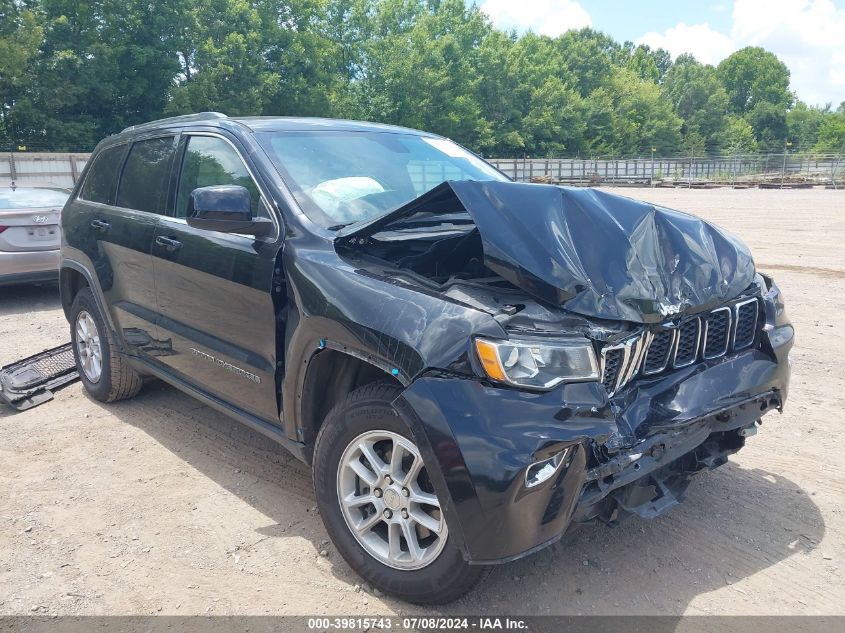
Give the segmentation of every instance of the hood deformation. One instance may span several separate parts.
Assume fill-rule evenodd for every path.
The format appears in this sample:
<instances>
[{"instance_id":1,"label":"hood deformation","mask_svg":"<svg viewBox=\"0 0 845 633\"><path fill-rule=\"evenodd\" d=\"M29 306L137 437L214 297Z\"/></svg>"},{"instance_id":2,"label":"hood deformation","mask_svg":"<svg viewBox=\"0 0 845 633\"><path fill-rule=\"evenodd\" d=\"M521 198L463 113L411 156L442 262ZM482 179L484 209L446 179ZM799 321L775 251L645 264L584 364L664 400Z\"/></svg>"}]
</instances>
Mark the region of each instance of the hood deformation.
<instances>
[{"instance_id":1,"label":"hood deformation","mask_svg":"<svg viewBox=\"0 0 845 633\"><path fill-rule=\"evenodd\" d=\"M595 189L523 183L452 181L442 184L400 208L369 221L348 226L338 233L338 240L355 242L354 238L371 237L391 228L391 224L418 220L425 226L427 216L434 218L466 211L480 234L485 265L506 280L539 300L585 316L642 323L660 322L677 315L708 310L742 293L754 281L755 269L751 253L742 241L708 222L691 215Z\"/></svg>"}]
</instances>

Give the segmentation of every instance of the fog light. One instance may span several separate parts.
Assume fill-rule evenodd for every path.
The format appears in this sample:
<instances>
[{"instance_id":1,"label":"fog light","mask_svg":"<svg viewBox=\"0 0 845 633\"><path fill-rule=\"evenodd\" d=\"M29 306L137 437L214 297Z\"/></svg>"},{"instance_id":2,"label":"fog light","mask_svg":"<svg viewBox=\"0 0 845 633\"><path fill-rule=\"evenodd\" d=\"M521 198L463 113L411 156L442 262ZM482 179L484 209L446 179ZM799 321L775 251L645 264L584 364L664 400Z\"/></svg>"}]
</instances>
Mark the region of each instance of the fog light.
<instances>
[{"instance_id":1,"label":"fog light","mask_svg":"<svg viewBox=\"0 0 845 633\"><path fill-rule=\"evenodd\" d=\"M527 468L525 476L525 485L529 488L539 485L548 480L557 472L559 468L571 451L572 447L568 447L548 459L533 463Z\"/></svg>"}]
</instances>

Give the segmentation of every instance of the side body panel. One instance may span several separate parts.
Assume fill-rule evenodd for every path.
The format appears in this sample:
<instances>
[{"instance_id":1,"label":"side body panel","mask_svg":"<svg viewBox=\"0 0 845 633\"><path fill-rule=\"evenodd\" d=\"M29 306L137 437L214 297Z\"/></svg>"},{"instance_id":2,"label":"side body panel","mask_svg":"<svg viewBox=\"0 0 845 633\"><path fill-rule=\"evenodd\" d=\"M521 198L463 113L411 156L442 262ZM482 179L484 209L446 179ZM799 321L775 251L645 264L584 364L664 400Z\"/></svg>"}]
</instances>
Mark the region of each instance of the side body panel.
<instances>
[{"instance_id":1,"label":"side body panel","mask_svg":"<svg viewBox=\"0 0 845 633\"><path fill-rule=\"evenodd\" d=\"M130 352L142 350L157 339L156 318L156 299L150 251L157 219L156 215L76 199L70 203L63 213L64 241L79 254L65 248L64 255L78 261L90 271L102 294L107 311L113 326Z\"/></svg>"},{"instance_id":2,"label":"side body panel","mask_svg":"<svg viewBox=\"0 0 845 633\"><path fill-rule=\"evenodd\" d=\"M275 210L269 209L276 221L278 236L258 240L250 236L191 228L185 219L174 217L175 196L180 176L182 147L175 162L171 194L166 215L160 218L152 246L160 336L169 342L169 351L156 359L182 379L191 382L206 392L270 423L280 425L280 405L277 379L284 370L277 363L278 336L283 336L283 324L277 323L283 275L277 268L277 256L282 243L282 224ZM213 133L201 128L183 130L183 145L190 147L190 138L214 138L238 153L261 191L265 188L239 139L219 130ZM270 197L265 195L268 207L273 206Z\"/></svg>"},{"instance_id":3,"label":"side body panel","mask_svg":"<svg viewBox=\"0 0 845 633\"><path fill-rule=\"evenodd\" d=\"M162 338L170 341L170 352L158 356L157 360L205 390L265 419L278 421L275 374L276 368L276 319L272 293L276 246L259 242L249 237L192 229L182 219L162 218L155 236L179 242L181 246L175 251L156 243L153 249L159 318L158 325Z\"/></svg>"},{"instance_id":4,"label":"side body panel","mask_svg":"<svg viewBox=\"0 0 845 633\"><path fill-rule=\"evenodd\" d=\"M360 358L382 369L406 385L426 369L459 366L466 371L469 367L468 354L471 335L475 334L496 337L504 337L503 329L490 315L453 301L427 294L421 287L398 283L386 276L382 277L338 256L325 241L313 236L304 236L287 240L283 257L287 281L290 309L297 311L296 318L288 318L289 327L286 337L286 374L284 382L285 428L289 436L300 441L313 442L310 431L302 427L301 395L310 360L324 348L336 349Z\"/></svg>"}]
</instances>

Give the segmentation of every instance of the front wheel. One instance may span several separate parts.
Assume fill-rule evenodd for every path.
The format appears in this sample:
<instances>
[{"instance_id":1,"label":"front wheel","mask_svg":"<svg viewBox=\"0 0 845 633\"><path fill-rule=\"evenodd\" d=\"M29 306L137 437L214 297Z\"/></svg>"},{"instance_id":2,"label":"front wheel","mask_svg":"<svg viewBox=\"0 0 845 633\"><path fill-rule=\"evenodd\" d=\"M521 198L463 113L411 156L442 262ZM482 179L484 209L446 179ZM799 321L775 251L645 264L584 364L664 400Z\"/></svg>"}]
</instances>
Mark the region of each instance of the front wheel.
<instances>
[{"instance_id":1,"label":"front wheel","mask_svg":"<svg viewBox=\"0 0 845 633\"><path fill-rule=\"evenodd\" d=\"M440 604L456 599L471 589L486 571L484 567L469 565L449 539L448 526L421 455L411 433L390 403L400 394L400 388L387 384L366 385L353 392L329 413L317 438L314 462L314 477L317 500L325 526L340 553L355 571L384 592L418 604Z\"/></svg>"}]
</instances>

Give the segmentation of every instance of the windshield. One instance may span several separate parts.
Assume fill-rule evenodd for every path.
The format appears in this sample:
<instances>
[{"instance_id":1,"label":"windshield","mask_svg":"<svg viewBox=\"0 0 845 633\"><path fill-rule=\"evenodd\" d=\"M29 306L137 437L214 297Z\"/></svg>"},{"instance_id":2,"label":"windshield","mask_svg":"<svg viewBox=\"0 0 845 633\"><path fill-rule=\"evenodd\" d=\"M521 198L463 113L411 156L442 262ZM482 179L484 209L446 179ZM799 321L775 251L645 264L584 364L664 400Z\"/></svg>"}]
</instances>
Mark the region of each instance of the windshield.
<instances>
[{"instance_id":1,"label":"windshield","mask_svg":"<svg viewBox=\"0 0 845 633\"><path fill-rule=\"evenodd\" d=\"M68 193L49 189L23 189L19 188L14 190L10 189L4 190L0 190L0 210L28 208L38 208L55 206L62 207L68 199Z\"/></svg>"},{"instance_id":2,"label":"windshield","mask_svg":"<svg viewBox=\"0 0 845 633\"><path fill-rule=\"evenodd\" d=\"M403 133L339 131L262 132L255 136L270 156L286 183L307 215L318 224L332 228L382 215L403 205L447 180L507 181L507 178L477 156L448 140Z\"/></svg>"}]
</instances>

